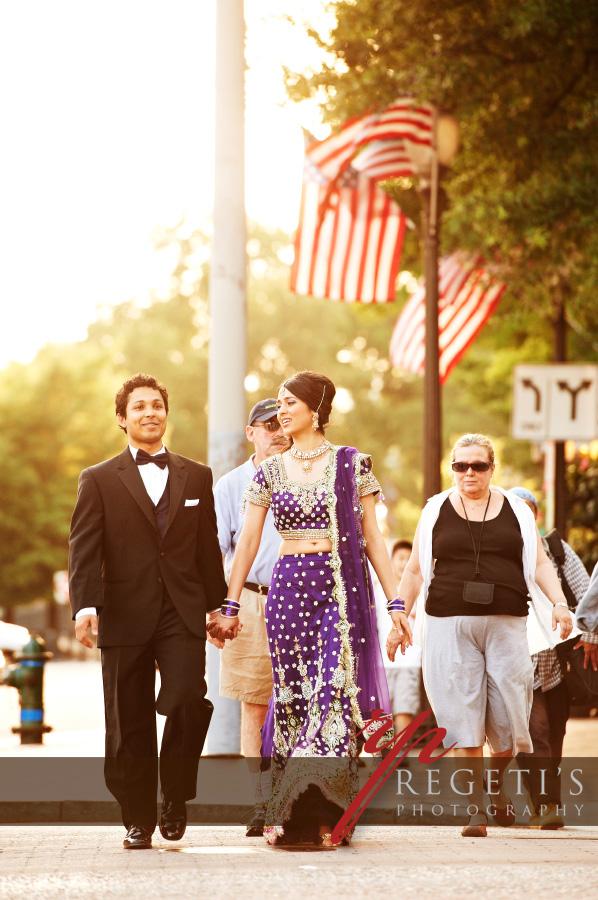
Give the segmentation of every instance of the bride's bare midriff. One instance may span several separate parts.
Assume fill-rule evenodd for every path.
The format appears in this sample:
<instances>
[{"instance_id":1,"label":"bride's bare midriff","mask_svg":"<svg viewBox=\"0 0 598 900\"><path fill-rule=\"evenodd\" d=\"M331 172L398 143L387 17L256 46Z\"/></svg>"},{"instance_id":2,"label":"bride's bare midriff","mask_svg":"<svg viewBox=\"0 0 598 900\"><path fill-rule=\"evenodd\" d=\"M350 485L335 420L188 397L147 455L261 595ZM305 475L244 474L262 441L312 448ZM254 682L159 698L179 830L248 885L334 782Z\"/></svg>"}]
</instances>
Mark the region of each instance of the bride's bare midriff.
<instances>
[{"instance_id":1,"label":"bride's bare midriff","mask_svg":"<svg viewBox=\"0 0 598 900\"><path fill-rule=\"evenodd\" d=\"M329 552L333 549L330 539L310 540L283 540L279 552L279 556L301 553L305 554L323 552Z\"/></svg>"}]
</instances>

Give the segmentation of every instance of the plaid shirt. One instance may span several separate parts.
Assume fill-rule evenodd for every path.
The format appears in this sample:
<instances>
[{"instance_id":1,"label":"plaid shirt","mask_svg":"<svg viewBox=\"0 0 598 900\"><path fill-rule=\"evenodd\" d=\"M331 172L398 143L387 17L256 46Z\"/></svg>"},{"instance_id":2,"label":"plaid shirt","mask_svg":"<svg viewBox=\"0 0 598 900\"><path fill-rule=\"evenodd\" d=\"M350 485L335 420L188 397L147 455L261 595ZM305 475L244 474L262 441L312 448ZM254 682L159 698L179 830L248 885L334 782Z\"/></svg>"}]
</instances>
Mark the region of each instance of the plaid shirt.
<instances>
[{"instance_id":1,"label":"plaid shirt","mask_svg":"<svg viewBox=\"0 0 598 900\"><path fill-rule=\"evenodd\" d=\"M532 655L534 671L534 677L533 690L541 688L544 693L557 686L563 679L560 663L555 649L551 648ZM563 573L578 603L580 602L588 588L590 579L583 564L577 555L566 542L562 541L565 552L565 561L563 567ZM598 643L598 633L582 632L579 639L591 643ZM543 538L543 546L557 573L558 569L556 562L548 547L547 542Z\"/></svg>"}]
</instances>

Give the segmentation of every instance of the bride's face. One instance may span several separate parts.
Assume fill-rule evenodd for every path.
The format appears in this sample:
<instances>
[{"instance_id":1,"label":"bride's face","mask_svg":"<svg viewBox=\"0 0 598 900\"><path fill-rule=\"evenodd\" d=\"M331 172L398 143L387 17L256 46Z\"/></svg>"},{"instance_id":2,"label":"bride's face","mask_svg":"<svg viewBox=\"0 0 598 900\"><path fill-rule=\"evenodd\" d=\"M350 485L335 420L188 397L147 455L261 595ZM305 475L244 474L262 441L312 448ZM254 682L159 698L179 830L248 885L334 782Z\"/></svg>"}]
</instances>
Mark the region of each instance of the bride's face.
<instances>
[{"instance_id":1,"label":"bride's face","mask_svg":"<svg viewBox=\"0 0 598 900\"><path fill-rule=\"evenodd\" d=\"M313 412L305 402L301 400L284 387L282 387L279 392L277 400L277 416L285 435L290 436L295 436L304 432L312 430L312 420Z\"/></svg>"}]
</instances>

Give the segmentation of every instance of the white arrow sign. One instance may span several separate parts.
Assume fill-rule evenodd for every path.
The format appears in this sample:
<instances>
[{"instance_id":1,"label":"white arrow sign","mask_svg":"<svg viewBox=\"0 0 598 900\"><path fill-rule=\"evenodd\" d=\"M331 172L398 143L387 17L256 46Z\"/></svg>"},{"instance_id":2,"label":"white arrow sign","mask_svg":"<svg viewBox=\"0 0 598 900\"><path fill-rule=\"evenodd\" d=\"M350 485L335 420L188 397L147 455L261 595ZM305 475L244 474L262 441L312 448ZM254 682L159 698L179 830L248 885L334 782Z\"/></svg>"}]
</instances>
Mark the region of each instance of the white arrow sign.
<instances>
[{"instance_id":1,"label":"white arrow sign","mask_svg":"<svg viewBox=\"0 0 598 900\"><path fill-rule=\"evenodd\" d=\"M551 365L523 365L515 367L513 390L512 434L514 438L536 441L551 440L564 441L568 440L589 441L598 438L598 365L577 365L555 364Z\"/></svg>"}]
</instances>

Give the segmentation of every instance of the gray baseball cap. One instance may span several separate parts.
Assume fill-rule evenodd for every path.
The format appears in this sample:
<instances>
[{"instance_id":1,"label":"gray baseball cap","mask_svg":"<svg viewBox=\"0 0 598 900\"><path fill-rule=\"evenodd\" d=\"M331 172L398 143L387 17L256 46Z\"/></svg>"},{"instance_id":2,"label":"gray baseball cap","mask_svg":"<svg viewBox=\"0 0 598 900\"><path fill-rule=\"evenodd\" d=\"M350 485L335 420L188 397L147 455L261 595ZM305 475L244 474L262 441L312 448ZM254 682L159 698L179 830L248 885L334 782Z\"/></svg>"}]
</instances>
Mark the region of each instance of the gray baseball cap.
<instances>
[{"instance_id":1,"label":"gray baseball cap","mask_svg":"<svg viewBox=\"0 0 598 900\"><path fill-rule=\"evenodd\" d=\"M268 398L257 403L252 409L249 415L248 424L250 426L257 422L266 422L276 417L277 413L277 401L273 398Z\"/></svg>"}]
</instances>

